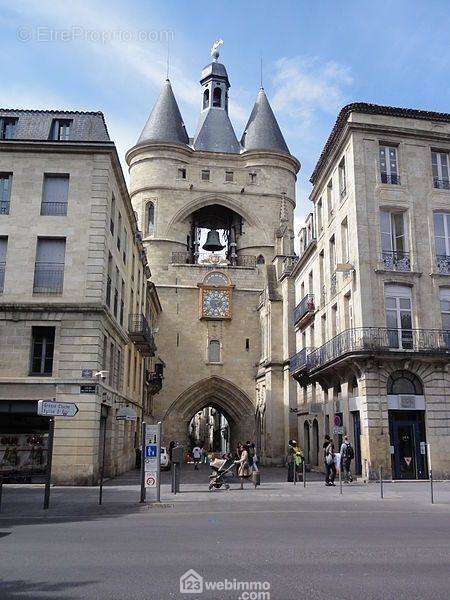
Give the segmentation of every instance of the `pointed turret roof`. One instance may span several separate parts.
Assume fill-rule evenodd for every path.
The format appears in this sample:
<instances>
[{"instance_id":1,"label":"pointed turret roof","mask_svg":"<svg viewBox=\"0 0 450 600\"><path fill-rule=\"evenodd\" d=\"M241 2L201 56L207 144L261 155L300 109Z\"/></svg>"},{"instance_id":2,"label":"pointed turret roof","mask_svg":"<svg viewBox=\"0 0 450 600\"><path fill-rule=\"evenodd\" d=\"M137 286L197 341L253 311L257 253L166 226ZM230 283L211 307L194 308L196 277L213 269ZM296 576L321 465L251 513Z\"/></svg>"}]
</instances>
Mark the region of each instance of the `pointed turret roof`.
<instances>
[{"instance_id":1,"label":"pointed turret roof","mask_svg":"<svg viewBox=\"0 0 450 600\"><path fill-rule=\"evenodd\" d=\"M210 108L203 111L200 117L193 145L195 150L230 153L240 153L241 149L227 112L219 108Z\"/></svg>"},{"instance_id":2,"label":"pointed turret roof","mask_svg":"<svg viewBox=\"0 0 450 600\"><path fill-rule=\"evenodd\" d=\"M289 150L283 136L263 88L261 88L259 92L248 122L242 136L241 143L245 150L270 150L290 154Z\"/></svg>"},{"instance_id":3,"label":"pointed turret roof","mask_svg":"<svg viewBox=\"0 0 450 600\"><path fill-rule=\"evenodd\" d=\"M138 140L138 144L150 141L159 141L185 145L189 145L189 139L169 79L167 79L156 103L150 115Z\"/></svg>"}]
</instances>

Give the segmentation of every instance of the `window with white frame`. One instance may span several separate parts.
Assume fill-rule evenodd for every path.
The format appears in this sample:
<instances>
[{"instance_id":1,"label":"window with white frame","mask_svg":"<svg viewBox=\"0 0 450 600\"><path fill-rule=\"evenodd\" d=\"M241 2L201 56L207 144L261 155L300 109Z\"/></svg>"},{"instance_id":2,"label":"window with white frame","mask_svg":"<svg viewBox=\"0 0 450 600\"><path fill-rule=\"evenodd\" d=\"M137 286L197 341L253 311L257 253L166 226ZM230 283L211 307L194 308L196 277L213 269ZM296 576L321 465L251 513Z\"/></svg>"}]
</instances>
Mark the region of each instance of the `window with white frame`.
<instances>
[{"instance_id":1,"label":"window with white frame","mask_svg":"<svg viewBox=\"0 0 450 600\"><path fill-rule=\"evenodd\" d=\"M348 221L346 217L341 224L341 234L342 256L342 262L346 264L349 260L349 248L348 225Z\"/></svg>"},{"instance_id":2,"label":"window with white frame","mask_svg":"<svg viewBox=\"0 0 450 600\"><path fill-rule=\"evenodd\" d=\"M450 274L450 213L435 213L434 216L435 241L436 259L436 264L438 272L444 274Z\"/></svg>"},{"instance_id":3,"label":"window with white frame","mask_svg":"<svg viewBox=\"0 0 450 600\"><path fill-rule=\"evenodd\" d=\"M380 145L379 149L380 171L381 182L391 184L400 184L400 180L398 170L397 148L394 146L384 145Z\"/></svg>"},{"instance_id":4,"label":"window with white frame","mask_svg":"<svg viewBox=\"0 0 450 600\"><path fill-rule=\"evenodd\" d=\"M440 189L450 189L449 170L449 152L444 152L432 151L431 154L432 159L432 163L433 183L435 188Z\"/></svg>"},{"instance_id":5,"label":"window with white frame","mask_svg":"<svg viewBox=\"0 0 450 600\"><path fill-rule=\"evenodd\" d=\"M346 194L346 174L345 157L343 157L339 164L338 168L339 180L339 184L340 198L344 198Z\"/></svg>"},{"instance_id":6,"label":"window with white frame","mask_svg":"<svg viewBox=\"0 0 450 600\"><path fill-rule=\"evenodd\" d=\"M380 215L381 254L381 260L385 267L390 270L403 271L410 271L410 259L408 249L409 247L408 242L406 222L406 216L405 212L381 210Z\"/></svg>"},{"instance_id":7,"label":"window with white frame","mask_svg":"<svg viewBox=\"0 0 450 600\"><path fill-rule=\"evenodd\" d=\"M412 296L410 286L394 285L387 285L385 288L386 321L388 330L387 335L388 344L390 348L413 349L412 317Z\"/></svg>"}]
</instances>

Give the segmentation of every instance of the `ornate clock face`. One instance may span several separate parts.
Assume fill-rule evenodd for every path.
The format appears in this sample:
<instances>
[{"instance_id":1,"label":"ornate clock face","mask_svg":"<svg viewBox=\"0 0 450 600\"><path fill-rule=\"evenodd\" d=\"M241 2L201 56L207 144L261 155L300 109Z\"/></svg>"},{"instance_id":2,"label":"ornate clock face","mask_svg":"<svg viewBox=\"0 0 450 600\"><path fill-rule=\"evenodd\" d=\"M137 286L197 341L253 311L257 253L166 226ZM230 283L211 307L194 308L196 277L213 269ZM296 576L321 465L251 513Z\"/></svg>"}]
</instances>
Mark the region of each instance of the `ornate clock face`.
<instances>
[{"instance_id":1,"label":"ornate clock face","mask_svg":"<svg viewBox=\"0 0 450 600\"><path fill-rule=\"evenodd\" d=\"M204 317L217 318L229 318L230 306L229 294L227 290L213 289L208 289L203 291L203 302L202 311Z\"/></svg>"}]
</instances>

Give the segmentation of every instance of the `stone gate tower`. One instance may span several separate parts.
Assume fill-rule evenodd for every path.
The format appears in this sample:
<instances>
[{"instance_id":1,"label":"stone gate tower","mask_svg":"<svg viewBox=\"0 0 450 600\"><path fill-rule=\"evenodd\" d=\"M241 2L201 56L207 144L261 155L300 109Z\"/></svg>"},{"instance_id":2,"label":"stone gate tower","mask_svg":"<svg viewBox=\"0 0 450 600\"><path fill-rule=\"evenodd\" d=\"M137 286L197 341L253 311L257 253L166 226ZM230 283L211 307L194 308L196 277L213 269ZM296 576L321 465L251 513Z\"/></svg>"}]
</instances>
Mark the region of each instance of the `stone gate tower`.
<instances>
[{"instance_id":1,"label":"stone gate tower","mask_svg":"<svg viewBox=\"0 0 450 600\"><path fill-rule=\"evenodd\" d=\"M264 357L259 310L261 295L275 271L277 260L293 253L292 240L296 174L301 166L290 154L265 93L261 88L242 138L238 141L228 114L228 96L230 84L225 66L217 61L218 51L202 72L199 99L202 106L196 135L189 139L169 79L165 84L136 145L128 151L126 158L130 171L131 196L146 246L153 280L157 287L163 309L156 338L159 354L165 365L164 389L154 398L153 417L163 421L164 443L176 439L188 444L188 426L192 418L208 405L217 408L228 420L231 447L239 440L264 436L265 459L269 462L277 461L283 454L285 443L285 408L283 398L273 395L265 407L264 430L261 434L261 419L256 420L256 375ZM280 244L280 226L285 228Z\"/></svg>"}]
</instances>

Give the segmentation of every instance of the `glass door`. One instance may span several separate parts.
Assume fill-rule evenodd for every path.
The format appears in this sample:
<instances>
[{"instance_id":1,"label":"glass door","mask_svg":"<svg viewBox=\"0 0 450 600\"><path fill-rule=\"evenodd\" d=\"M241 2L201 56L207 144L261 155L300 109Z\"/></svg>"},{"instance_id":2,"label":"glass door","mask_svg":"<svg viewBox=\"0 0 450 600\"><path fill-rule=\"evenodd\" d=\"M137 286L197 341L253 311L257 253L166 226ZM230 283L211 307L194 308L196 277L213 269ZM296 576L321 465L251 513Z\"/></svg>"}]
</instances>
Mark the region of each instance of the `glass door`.
<instances>
[{"instance_id":1,"label":"glass door","mask_svg":"<svg viewBox=\"0 0 450 600\"><path fill-rule=\"evenodd\" d=\"M411 298L401 292L399 293L394 290L390 291L386 290L386 296L385 300L386 308L386 319L388 331L388 339L389 347L395 349L413 349L412 319L412 309ZM406 291L410 294L409 287Z\"/></svg>"}]
</instances>

